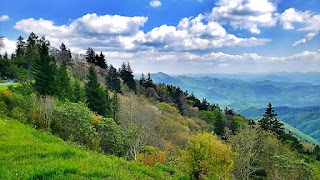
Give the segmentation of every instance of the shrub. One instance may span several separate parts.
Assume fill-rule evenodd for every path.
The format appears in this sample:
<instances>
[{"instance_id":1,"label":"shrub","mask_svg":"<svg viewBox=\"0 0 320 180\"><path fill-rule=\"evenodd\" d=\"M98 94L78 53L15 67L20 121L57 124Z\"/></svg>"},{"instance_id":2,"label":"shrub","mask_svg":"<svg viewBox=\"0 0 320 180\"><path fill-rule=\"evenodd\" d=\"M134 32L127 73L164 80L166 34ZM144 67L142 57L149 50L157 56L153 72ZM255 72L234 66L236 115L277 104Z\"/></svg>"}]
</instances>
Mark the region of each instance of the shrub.
<instances>
[{"instance_id":1,"label":"shrub","mask_svg":"<svg viewBox=\"0 0 320 180\"><path fill-rule=\"evenodd\" d=\"M95 129L91 123L92 117L92 113L86 106L82 104L69 102L66 102L54 108L52 118L52 122L51 126L52 132L60 137L65 140L70 140L87 146L91 145L93 140Z\"/></svg>"}]
</instances>

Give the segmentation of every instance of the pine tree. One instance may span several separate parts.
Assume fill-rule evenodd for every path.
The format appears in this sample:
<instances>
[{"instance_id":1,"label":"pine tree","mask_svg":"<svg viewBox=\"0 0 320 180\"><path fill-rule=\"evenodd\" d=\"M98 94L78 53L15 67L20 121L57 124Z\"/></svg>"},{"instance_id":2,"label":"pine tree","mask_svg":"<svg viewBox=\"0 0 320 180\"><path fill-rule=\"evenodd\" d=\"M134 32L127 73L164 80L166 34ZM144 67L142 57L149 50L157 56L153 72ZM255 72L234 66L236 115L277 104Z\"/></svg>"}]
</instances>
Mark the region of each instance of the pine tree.
<instances>
[{"instance_id":1,"label":"pine tree","mask_svg":"<svg viewBox=\"0 0 320 180\"><path fill-rule=\"evenodd\" d=\"M69 100L73 101L73 94L70 82L70 79L68 75L66 66L63 62L63 65L62 63L58 69L57 69L54 80L54 90L55 88L54 94L61 100L69 99Z\"/></svg>"},{"instance_id":2,"label":"pine tree","mask_svg":"<svg viewBox=\"0 0 320 180\"><path fill-rule=\"evenodd\" d=\"M144 74L142 73L141 77L139 82L140 86L145 87L146 81Z\"/></svg>"},{"instance_id":3,"label":"pine tree","mask_svg":"<svg viewBox=\"0 0 320 180\"><path fill-rule=\"evenodd\" d=\"M58 62L59 62L66 65L67 63L68 65L71 61L72 57L70 49L67 49L64 43L62 43L60 47L60 52L58 54L58 60L57 58Z\"/></svg>"},{"instance_id":4,"label":"pine tree","mask_svg":"<svg viewBox=\"0 0 320 180\"><path fill-rule=\"evenodd\" d=\"M16 52L16 56L17 56L19 57L24 55L25 53L25 46L26 42L25 42L23 37L22 36L19 36L18 40L17 38L17 44L16 48L17 46Z\"/></svg>"},{"instance_id":5,"label":"pine tree","mask_svg":"<svg viewBox=\"0 0 320 180\"><path fill-rule=\"evenodd\" d=\"M269 130L279 135L280 135L284 133L283 123L282 123L276 118L277 114L275 113L271 103L270 102L267 106L267 107L262 119L259 120L258 123L262 129L267 130Z\"/></svg>"},{"instance_id":6,"label":"pine tree","mask_svg":"<svg viewBox=\"0 0 320 180\"><path fill-rule=\"evenodd\" d=\"M95 53L93 49L89 47L87 50L85 55L86 57L87 62L91 63L95 63L96 62L95 57Z\"/></svg>"},{"instance_id":7,"label":"pine tree","mask_svg":"<svg viewBox=\"0 0 320 180\"><path fill-rule=\"evenodd\" d=\"M106 85L110 91L118 93L119 91L120 93L120 85L119 74L118 74L116 69L111 65L109 69L108 74L105 79Z\"/></svg>"},{"instance_id":8,"label":"pine tree","mask_svg":"<svg viewBox=\"0 0 320 180\"><path fill-rule=\"evenodd\" d=\"M73 95L74 99L73 97L73 102L85 102L85 93L82 86L81 85L79 80L77 79L75 79L74 84L73 88L74 86L73 93L74 93Z\"/></svg>"},{"instance_id":9,"label":"pine tree","mask_svg":"<svg viewBox=\"0 0 320 180\"><path fill-rule=\"evenodd\" d=\"M107 67L106 61L105 57L102 52L101 52L99 56L97 54L96 57L96 62L97 60L96 64L100 67L104 69L108 68Z\"/></svg>"},{"instance_id":10,"label":"pine tree","mask_svg":"<svg viewBox=\"0 0 320 180\"><path fill-rule=\"evenodd\" d=\"M146 80L145 87L145 88L152 87L150 88L155 88L156 87L154 83L153 82L152 77L151 79L151 75L152 74L148 73L148 76Z\"/></svg>"},{"instance_id":11,"label":"pine tree","mask_svg":"<svg viewBox=\"0 0 320 180\"><path fill-rule=\"evenodd\" d=\"M109 116L111 111L110 109L110 105L109 101L110 101L108 93L108 90L98 83L96 73L93 67L89 67L89 73L87 77L87 82L85 86L85 90L89 109L103 116Z\"/></svg>"},{"instance_id":12,"label":"pine tree","mask_svg":"<svg viewBox=\"0 0 320 180\"><path fill-rule=\"evenodd\" d=\"M136 83L134 79L133 72L131 68L129 63L126 65L123 63L119 71L120 71L120 76L124 82L129 88L130 89L134 91L135 93L136 91Z\"/></svg>"},{"instance_id":13,"label":"pine tree","mask_svg":"<svg viewBox=\"0 0 320 180\"><path fill-rule=\"evenodd\" d=\"M49 55L49 49L50 43L43 36L39 42L39 57L35 62L33 68L33 76L35 81L34 83L34 87L40 95L53 95L54 91L54 77L56 68L55 63L54 57Z\"/></svg>"},{"instance_id":14,"label":"pine tree","mask_svg":"<svg viewBox=\"0 0 320 180\"><path fill-rule=\"evenodd\" d=\"M225 121L224 117L220 111L216 110L215 111L217 112L216 117L216 119L214 123L214 130L215 134L222 136L225 134L226 120Z\"/></svg>"},{"instance_id":15,"label":"pine tree","mask_svg":"<svg viewBox=\"0 0 320 180\"><path fill-rule=\"evenodd\" d=\"M115 122L119 123L117 117L117 116L119 109L119 103L118 94L115 92L113 95L111 102L111 106L110 104L111 109L111 113L112 117L115 121Z\"/></svg>"},{"instance_id":16,"label":"pine tree","mask_svg":"<svg viewBox=\"0 0 320 180\"><path fill-rule=\"evenodd\" d=\"M96 103L96 110L97 114L107 117L109 117L111 113L110 104L110 100L108 90L102 85L100 85L98 91L98 97L96 99L98 100L94 103Z\"/></svg>"},{"instance_id":17,"label":"pine tree","mask_svg":"<svg viewBox=\"0 0 320 180\"><path fill-rule=\"evenodd\" d=\"M99 96L99 84L98 82L96 73L93 67L91 66L88 73L86 82L85 87L86 96L89 109L95 112L99 111L98 110L97 103L97 101L99 101L97 97Z\"/></svg>"},{"instance_id":18,"label":"pine tree","mask_svg":"<svg viewBox=\"0 0 320 180\"><path fill-rule=\"evenodd\" d=\"M38 61L40 57L39 52L39 40L37 35L36 37L36 34L32 32L29 36L27 40L27 43L25 55L25 60L26 68L28 72L28 75L30 83L32 83L32 71L33 65L34 65L36 61Z\"/></svg>"}]
</instances>

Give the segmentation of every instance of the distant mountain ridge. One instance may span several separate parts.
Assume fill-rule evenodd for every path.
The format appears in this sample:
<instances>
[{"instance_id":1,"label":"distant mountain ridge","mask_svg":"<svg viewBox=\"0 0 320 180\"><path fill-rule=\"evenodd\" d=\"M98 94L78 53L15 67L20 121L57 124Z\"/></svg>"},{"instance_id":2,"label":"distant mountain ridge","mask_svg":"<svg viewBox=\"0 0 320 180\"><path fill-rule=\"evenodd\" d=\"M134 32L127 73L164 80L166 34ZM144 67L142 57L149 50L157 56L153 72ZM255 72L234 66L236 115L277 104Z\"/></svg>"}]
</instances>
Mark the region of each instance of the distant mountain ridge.
<instances>
[{"instance_id":1,"label":"distant mountain ridge","mask_svg":"<svg viewBox=\"0 0 320 180\"><path fill-rule=\"evenodd\" d=\"M234 79L241 80L249 82L254 82L268 80L275 82L281 82L300 83L298 82L309 83L315 85L320 85L320 72L309 72L305 73L299 72L279 72L275 73L248 73L228 74L217 73L207 74L186 74L182 76L195 77L205 77L205 76L209 77L213 77L221 79Z\"/></svg>"},{"instance_id":2,"label":"distant mountain ridge","mask_svg":"<svg viewBox=\"0 0 320 180\"><path fill-rule=\"evenodd\" d=\"M228 79L220 75L219 78L211 76L190 76L186 75L172 76L162 73L151 74L154 82L176 85L189 92L193 92L197 97L204 98L213 103L218 103L222 106L229 106L237 110L241 110L249 108L250 106L257 107L264 107L269 101L276 106L302 107L307 106L320 106L320 85L304 82L276 82L269 80L262 80L258 81L241 79L241 74L239 79ZM320 73L311 73L312 76L319 75L318 77L320 80ZM293 73L292 77L290 76L286 79L293 79L297 76ZM224 75L228 77L232 75ZM254 77L250 78L254 80ZM314 78L310 78L309 80Z\"/></svg>"}]
</instances>

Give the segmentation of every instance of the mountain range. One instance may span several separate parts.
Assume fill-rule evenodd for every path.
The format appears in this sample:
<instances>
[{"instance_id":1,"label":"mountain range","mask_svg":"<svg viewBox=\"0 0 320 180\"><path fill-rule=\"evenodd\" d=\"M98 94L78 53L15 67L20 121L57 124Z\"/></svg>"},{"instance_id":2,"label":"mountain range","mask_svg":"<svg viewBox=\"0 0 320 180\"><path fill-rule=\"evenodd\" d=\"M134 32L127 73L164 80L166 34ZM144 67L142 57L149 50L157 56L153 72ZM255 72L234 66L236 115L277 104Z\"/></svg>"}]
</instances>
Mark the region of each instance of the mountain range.
<instances>
[{"instance_id":1,"label":"mountain range","mask_svg":"<svg viewBox=\"0 0 320 180\"><path fill-rule=\"evenodd\" d=\"M198 98L205 98L211 103L218 103L222 108L226 106L247 117L253 119L260 119L264 113L266 105L271 102L274 107L279 119L284 122L289 129L296 135L303 136L299 131L320 141L320 73L286 73L264 74L212 74L170 75L163 73L152 74L152 78L155 83L164 83L179 86L182 90L194 93ZM300 139L309 141L309 137Z\"/></svg>"}]
</instances>

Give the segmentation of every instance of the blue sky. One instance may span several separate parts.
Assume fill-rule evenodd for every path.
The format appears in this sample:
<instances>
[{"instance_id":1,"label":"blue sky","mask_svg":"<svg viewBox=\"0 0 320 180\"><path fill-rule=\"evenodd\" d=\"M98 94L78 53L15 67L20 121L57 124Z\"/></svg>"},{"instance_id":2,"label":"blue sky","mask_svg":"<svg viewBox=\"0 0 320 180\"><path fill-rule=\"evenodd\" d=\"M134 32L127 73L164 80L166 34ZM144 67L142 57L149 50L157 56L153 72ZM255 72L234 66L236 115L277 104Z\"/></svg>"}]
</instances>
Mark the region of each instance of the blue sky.
<instances>
[{"instance_id":1,"label":"blue sky","mask_svg":"<svg viewBox=\"0 0 320 180\"><path fill-rule=\"evenodd\" d=\"M15 46L15 42L19 35L27 38L30 32L34 32L40 36L46 36L53 47L58 47L63 41L74 53L84 53L87 48L91 47L97 52L103 51L109 63L118 66L123 62L129 62L136 73L157 72L161 71L172 74L195 73L227 73L250 72L277 72L281 71L298 72L320 71L320 0L215 0L123 0L119 1L103 0L68 0L42 1L30 0L26 1L16 0L0 0L0 34L5 37L6 46L1 52L13 53Z\"/></svg>"}]
</instances>

